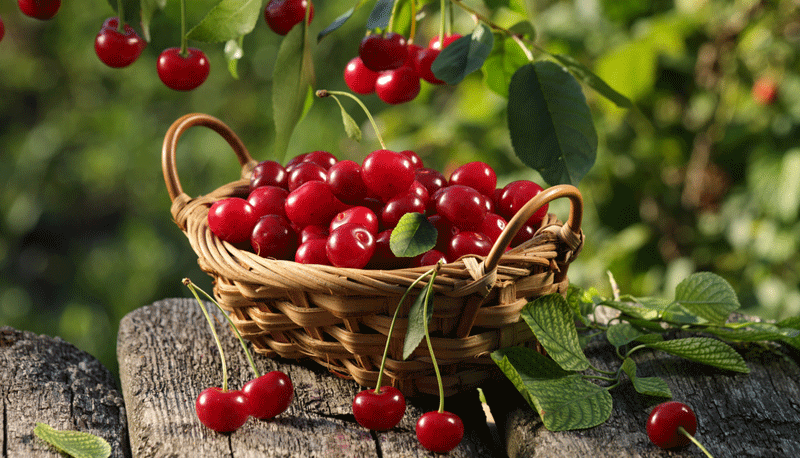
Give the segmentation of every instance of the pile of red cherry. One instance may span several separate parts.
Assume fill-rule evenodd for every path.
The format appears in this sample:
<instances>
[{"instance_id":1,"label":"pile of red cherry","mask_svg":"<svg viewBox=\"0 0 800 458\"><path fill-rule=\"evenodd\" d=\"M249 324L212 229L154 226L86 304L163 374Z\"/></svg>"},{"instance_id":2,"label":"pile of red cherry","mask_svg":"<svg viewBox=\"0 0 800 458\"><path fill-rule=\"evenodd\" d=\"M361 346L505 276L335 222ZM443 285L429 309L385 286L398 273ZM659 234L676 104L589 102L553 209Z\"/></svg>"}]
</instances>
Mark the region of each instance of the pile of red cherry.
<instances>
[{"instance_id":1,"label":"pile of red cherry","mask_svg":"<svg viewBox=\"0 0 800 458\"><path fill-rule=\"evenodd\" d=\"M430 66L443 49L462 36L458 34L447 35L442 39L437 36L431 39L427 48L408 42L402 35L391 32L384 34L369 34L360 42L359 55L350 60L344 71L344 78L347 85L353 92L360 94L376 93L379 98L388 104L398 104L408 102L416 98L421 89L420 78L434 85L440 85L445 83L434 76Z\"/></svg>"},{"instance_id":2,"label":"pile of red cherry","mask_svg":"<svg viewBox=\"0 0 800 458\"><path fill-rule=\"evenodd\" d=\"M470 162L459 167L447 178L436 170L424 167L419 156L411 150L399 152L380 149L369 153L360 165L352 160L338 160L328 151L314 151L296 156L284 166L272 160L260 162L251 173L249 196L245 197L229 197L213 202L208 214L208 227L217 237L244 249L251 249L262 257L294 261L298 263L332 265L337 267L387 269L432 265L439 261L452 262L467 254L486 256L509 220L521 207L542 190L541 186L529 180L514 181L499 189L495 171L484 162ZM414 258L395 257L389 246L392 231L402 216L410 212L423 214L438 231L435 248ZM529 239L539 226L547 211L546 204L530 218L510 243L515 246Z\"/></svg>"}]
</instances>

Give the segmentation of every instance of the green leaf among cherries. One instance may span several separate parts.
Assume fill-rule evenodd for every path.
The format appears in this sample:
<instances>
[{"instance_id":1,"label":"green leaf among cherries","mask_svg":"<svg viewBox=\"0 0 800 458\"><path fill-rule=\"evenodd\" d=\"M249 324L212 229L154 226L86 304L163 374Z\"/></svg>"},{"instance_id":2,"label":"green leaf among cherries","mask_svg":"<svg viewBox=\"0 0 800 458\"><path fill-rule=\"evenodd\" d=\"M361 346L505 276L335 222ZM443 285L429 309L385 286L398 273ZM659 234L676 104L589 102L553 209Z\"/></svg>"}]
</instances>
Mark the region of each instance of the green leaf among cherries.
<instances>
[{"instance_id":1,"label":"green leaf among cherries","mask_svg":"<svg viewBox=\"0 0 800 458\"><path fill-rule=\"evenodd\" d=\"M248 34L254 29L261 12L261 0L223 0L212 8L206 16L193 28L188 32L187 37L193 40L209 43L224 42L237 39Z\"/></svg>"}]
</instances>

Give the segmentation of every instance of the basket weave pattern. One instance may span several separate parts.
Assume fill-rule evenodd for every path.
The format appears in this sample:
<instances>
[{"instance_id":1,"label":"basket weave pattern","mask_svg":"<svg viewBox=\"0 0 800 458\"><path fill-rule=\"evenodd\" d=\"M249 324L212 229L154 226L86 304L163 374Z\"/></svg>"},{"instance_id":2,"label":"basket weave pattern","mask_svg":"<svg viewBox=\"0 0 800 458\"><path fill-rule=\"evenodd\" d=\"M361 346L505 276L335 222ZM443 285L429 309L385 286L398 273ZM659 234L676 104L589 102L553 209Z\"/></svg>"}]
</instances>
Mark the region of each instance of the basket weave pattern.
<instances>
[{"instance_id":1,"label":"basket weave pattern","mask_svg":"<svg viewBox=\"0 0 800 458\"><path fill-rule=\"evenodd\" d=\"M177 120L165 136L162 165L172 203L171 212L176 223L185 234L198 257L198 265L214 279L214 296L229 314L238 330L260 354L294 359L309 358L333 371L366 386L375 385L390 325L396 307L402 307L390 341L384 379L408 396L439 393L427 346L423 342L406 361L401 358L407 323L406 316L415 294L398 304L405 290L430 267L389 270L348 269L264 258L216 238L206 224L210 204L225 197L246 197L249 189L248 175L255 163L237 136L218 119L202 114L189 114ZM527 325L520 320L520 311L530 300L546 294L567 292L567 268L582 247L580 193L570 185L548 188L514 217L487 257L469 256L442 266L434 283L433 317L430 326L432 343L442 376L446 396L477 386L498 372L489 355L495 349L516 345L538 346ZM232 147L242 166L242 178L194 199L182 192L175 165L175 151L178 138L189 127L199 125L209 127L222 135ZM526 219L542 204L559 197L568 197L573 205L567 225L549 214L532 239L509 251L504 250ZM425 282L415 285L419 291Z\"/></svg>"}]
</instances>

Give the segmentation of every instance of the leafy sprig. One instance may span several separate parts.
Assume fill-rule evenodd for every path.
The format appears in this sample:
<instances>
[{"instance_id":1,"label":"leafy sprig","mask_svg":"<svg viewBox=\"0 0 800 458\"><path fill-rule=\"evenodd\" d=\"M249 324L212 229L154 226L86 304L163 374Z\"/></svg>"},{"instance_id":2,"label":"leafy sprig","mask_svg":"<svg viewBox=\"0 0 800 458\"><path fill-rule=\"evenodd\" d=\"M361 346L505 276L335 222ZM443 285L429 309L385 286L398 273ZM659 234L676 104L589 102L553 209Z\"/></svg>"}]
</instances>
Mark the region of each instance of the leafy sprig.
<instances>
[{"instance_id":1,"label":"leafy sprig","mask_svg":"<svg viewBox=\"0 0 800 458\"><path fill-rule=\"evenodd\" d=\"M590 428L606 421L611 414L612 400L609 392L620 384L624 377L628 378L637 392L643 395L670 398L672 394L666 382L658 377L640 377L633 355L644 350L655 350L722 370L747 374L749 370L744 360L730 343L778 341L800 349L800 319L789 319L776 323L731 320L731 316L740 306L735 293L728 282L713 273L694 273L677 285L674 300L620 296L616 291L613 298L603 298L593 289L585 291L572 285L567 295L552 294L535 299L525 306L521 315L547 353L548 358L529 348L514 347L497 350L491 354L494 361L540 416L545 427L554 431ZM602 337L614 348L621 362L615 371L606 371L593 367L583 351L590 339ZM616 310L617 316L606 323L594 319L601 306ZM687 333L689 337L675 337L678 332Z\"/></svg>"}]
</instances>

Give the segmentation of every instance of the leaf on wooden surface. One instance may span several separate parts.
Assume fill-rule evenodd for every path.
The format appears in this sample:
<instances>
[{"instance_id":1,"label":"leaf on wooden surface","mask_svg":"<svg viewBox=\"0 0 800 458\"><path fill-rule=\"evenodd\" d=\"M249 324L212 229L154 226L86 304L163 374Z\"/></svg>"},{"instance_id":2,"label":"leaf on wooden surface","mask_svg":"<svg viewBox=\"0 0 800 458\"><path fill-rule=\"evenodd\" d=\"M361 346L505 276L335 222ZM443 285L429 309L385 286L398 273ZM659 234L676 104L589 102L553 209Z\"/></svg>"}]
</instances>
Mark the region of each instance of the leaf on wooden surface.
<instances>
[{"instance_id":1,"label":"leaf on wooden surface","mask_svg":"<svg viewBox=\"0 0 800 458\"><path fill-rule=\"evenodd\" d=\"M523 308L521 315L550 357L564 369L579 371L589 368L590 364L581 347L573 317L573 312L566 300L559 294L556 293L540 297L529 303Z\"/></svg>"},{"instance_id":2,"label":"leaf on wooden surface","mask_svg":"<svg viewBox=\"0 0 800 458\"><path fill-rule=\"evenodd\" d=\"M46 424L37 422L34 428L34 434L41 439L50 444L62 452L67 454L75 458L108 458L111 454L111 446L106 440L89 433L79 431L65 430L57 430Z\"/></svg>"},{"instance_id":3,"label":"leaf on wooden surface","mask_svg":"<svg viewBox=\"0 0 800 458\"><path fill-rule=\"evenodd\" d=\"M750 371L741 355L727 344L717 339L704 337L690 337L686 338L669 340L644 344L648 348L656 349L692 361L731 371L746 373Z\"/></svg>"},{"instance_id":4,"label":"leaf on wooden surface","mask_svg":"<svg viewBox=\"0 0 800 458\"><path fill-rule=\"evenodd\" d=\"M735 292L729 283L721 277L711 272L699 272L691 275L677 285L675 292L675 301L695 315L712 323L721 324L725 322L731 313L741 307Z\"/></svg>"},{"instance_id":5,"label":"leaf on wooden surface","mask_svg":"<svg viewBox=\"0 0 800 458\"><path fill-rule=\"evenodd\" d=\"M665 381L658 377L641 377L637 376L636 371L637 370L635 362L630 358L625 358L622 365L622 369L628 376L637 392L645 395L671 398L672 396L671 391Z\"/></svg>"},{"instance_id":6,"label":"leaf on wooden surface","mask_svg":"<svg viewBox=\"0 0 800 458\"><path fill-rule=\"evenodd\" d=\"M578 184L595 162L598 144L598 139L591 113L580 85L576 79L560 65L549 61L542 61L520 67L514 74L511 80L507 113L511 140L515 153L526 165L538 171L548 184Z\"/></svg>"}]
</instances>

